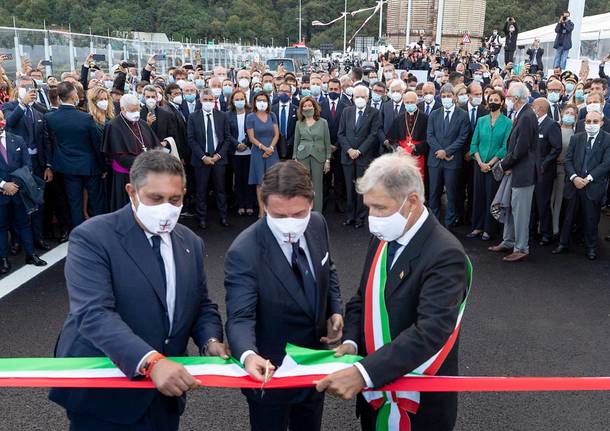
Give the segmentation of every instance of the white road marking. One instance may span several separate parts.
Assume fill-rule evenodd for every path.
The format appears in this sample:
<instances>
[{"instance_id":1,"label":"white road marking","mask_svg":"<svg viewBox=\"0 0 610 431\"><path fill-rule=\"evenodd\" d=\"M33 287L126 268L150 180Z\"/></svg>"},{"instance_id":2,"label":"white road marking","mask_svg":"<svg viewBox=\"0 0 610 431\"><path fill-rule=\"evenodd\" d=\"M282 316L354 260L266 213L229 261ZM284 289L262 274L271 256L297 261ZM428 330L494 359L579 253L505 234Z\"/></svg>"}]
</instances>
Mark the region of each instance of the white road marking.
<instances>
[{"instance_id":1,"label":"white road marking","mask_svg":"<svg viewBox=\"0 0 610 431\"><path fill-rule=\"evenodd\" d=\"M67 256L68 242L65 242L49 251L40 257L48 263L46 266L38 267L31 265L26 265L8 275L0 281L0 300L30 280L51 267ZM24 259L23 255L21 255L16 257L16 259Z\"/></svg>"}]
</instances>

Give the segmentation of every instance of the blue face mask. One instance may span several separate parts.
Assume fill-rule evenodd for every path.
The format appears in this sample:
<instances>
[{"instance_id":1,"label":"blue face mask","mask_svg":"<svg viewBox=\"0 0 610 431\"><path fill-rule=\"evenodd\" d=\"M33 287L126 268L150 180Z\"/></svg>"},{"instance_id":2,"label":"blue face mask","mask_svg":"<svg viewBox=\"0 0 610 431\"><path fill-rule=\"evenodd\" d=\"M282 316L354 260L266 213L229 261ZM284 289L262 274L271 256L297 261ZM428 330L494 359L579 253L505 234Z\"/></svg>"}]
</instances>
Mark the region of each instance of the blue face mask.
<instances>
[{"instance_id":1,"label":"blue face mask","mask_svg":"<svg viewBox=\"0 0 610 431\"><path fill-rule=\"evenodd\" d=\"M227 97L231 95L233 91L233 88L229 86L224 86L222 90L223 94Z\"/></svg>"},{"instance_id":2,"label":"blue face mask","mask_svg":"<svg viewBox=\"0 0 610 431\"><path fill-rule=\"evenodd\" d=\"M372 94L372 101L375 102L380 102L382 98L381 95L378 94L374 92Z\"/></svg>"},{"instance_id":3,"label":"blue face mask","mask_svg":"<svg viewBox=\"0 0 610 431\"><path fill-rule=\"evenodd\" d=\"M291 97L291 96L285 93L280 93L278 97L281 103L287 103L290 101Z\"/></svg>"},{"instance_id":4,"label":"blue face mask","mask_svg":"<svg viewBox=\"0 0 610 431\"><path fill-rule=\"evenodd\" d=\"M265 91L267 93L272 93L273 91L273 84L268 82L263 84L263 91Z\"/></svg>"},{"instance_id":5,"label":"blue face mask","mask_svg":"<svg viewBox=\"0 0 610 431\"><path fill-rule=\"evenodd\" d=\"M245 105L245 100L237 100L233 102L235 103L234 104L235 108L239 110L244 109Z\"/></svg>"},{"instance_id":6,"label":"blue face mask","mask_svg":"<svg viewBox=\"0 0 610 431\"><path fill-rule=\"evenodd\" d=\"M573 83L569 82L570 83L566 83L565 86L567 92L570 93L574 90L575 86Z\"/></svg>"},{"instance_id":7,"label":"blue face mask","mask_svg":"<svg viewBox=\"0 0 610 431\"><path fill-rule=\"evenodd\" d=\"M459 95L458 98L458 103L462 105L466 104L468 101L468 95Z\"/></svg>"},{"instance_id":8,"label":"blue face mask","mask_svg":"<svg viewBox=\"0 0 610 431\"><path fill-rule=\"evenodd\" d=\"M560 98L560 94L556 92L549 92L547 95L547 97L548 101L552 103L556 103L558 102Z\"/></svg>"},{"instance_id":9,"label":"blue face mask","mask_svg":"<svg viewBox=\"0 0 610 431\"><path fill-rule=\"evenodd\" d=\"M321 92L321 87L318 85L312 85L310 89L311 90L311 94L316 97L320 96Z\"/></svg>"},{"instance_id":10,"label":"blue face mask","mask_svg":"<svg viewBox=\"0 0 610 431\"><path fill-rule=\"evenodd\" d=\"M585 99L585 95L584 90L580 89L578 89L577 91L576 89L575 95L576 99L580 101L584 101Z\"/></svg>"},{"instance_id":11,"label":"blue face mask","mask_svg":"<svg viewBox=\"0 0 610 431\"><path fill-rule=\"evenodd\" d=\"M417 105L415 104L405 104L405 108L408 113L413 113L417 111Z\"/></svg>"},{"instance_id":12,"label":"blue face mask","mask_svg":"<svg viewBox=\"0 0 610 431\"><path fill-rule=\"evenodd\" d=\"M307 88L305 88L301 90L301 93L302 97L306 97L311 96L311 90Z\"/></svg>"},{"instance_id":13,"label":"blue face mask","mask_svg":"<svg viewBox=\"0 0 610 431\"><path fill-rule=\"evenodd\" d=\"M204 88L205 84L205 81L202 79L196 79L195 82L196 87L199 89L200 89Z\"/></svg>"},{"instance_id":14,"label":"blue face mask","mask_svg":"<svg viewBox=\"0 0 610 431\"><path fill-rule=\"evenodd\" d=\"M331 92L327 94L330 96L328 97L332 100L335 100L339 98L340 97L340 93L336 92Z\"/></svg>"},{"instance_id":15,"label":"blue face mask","mask_svg":"<svg viewBox=\"0 0 610 431\"><path fill-rule=\"evenodd\" d=\"M575 116L573 115L571 115L567 114L569 115L565 115L562 117L562 121L565 125L572 126L575 122Z\"/></svg>"},{"instance_id":16,"label":"blue face mask","mask_svg":"<svg viewBox=\"0 0 610 431\"><path fill-rule=\"evenodd\" d=\"M262 90L262 88L260 87L254 87L253 89L253 93L256 94L260 93Z\"/></svg>"},{"instance_id":17,"label":"blue face mask","mask_svg":"<svg viewBox=\"0 0 610 431\"><path fill-rule=\"evenodd\" d=\"M196 99L196 95L194 94L186 94L185 96L184 94L184 99L189 103L193 103Z\"/></svg>"},{"instance_id":18,"label":"blue face mask","mask_svg":"<svg viewBox=\"0 0 610 431\"><path fill-rule=\"evenodd\" d=\"M380 81L376 78L370 78L370 85L372 86L379 82Z\"/></svg>"},{"instance_id":19,"label":"blue face mask","mask_svg":"<svg viewBox=\"0 0 610 431\"><path fill-rule=\"evenodd\" d=\"M452 108L454 104L453 99L448 97L447 97L441 99L443 107L448 110Z\"/></svg>"},{"instance_id":20,"label":"blue face mask","mask_svg":"<svg viewBox=\"0 0 610 431\"><path fill-rule=\"evenodd\" d=\"M329 92L328 91L328 84L324 84L323 82L322 87L322 91L325 93Z\"/></svg>"}]
</instances>

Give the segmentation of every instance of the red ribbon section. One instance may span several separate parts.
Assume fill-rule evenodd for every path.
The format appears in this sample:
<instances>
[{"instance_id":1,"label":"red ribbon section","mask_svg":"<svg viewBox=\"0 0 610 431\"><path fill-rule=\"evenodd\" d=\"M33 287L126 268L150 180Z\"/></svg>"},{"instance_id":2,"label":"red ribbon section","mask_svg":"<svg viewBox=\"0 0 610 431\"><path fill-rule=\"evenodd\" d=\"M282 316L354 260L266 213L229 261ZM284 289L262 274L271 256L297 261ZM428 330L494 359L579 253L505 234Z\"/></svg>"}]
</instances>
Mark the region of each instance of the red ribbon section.
<instances>
[{"instance_id":1,"label":"red ribbon section","mask_svg":"<svg viewBox=\"0 0 610 431\"><path fill-rule=\"evenodd\" d=\"M456 377L434 376L404 377L387 386L379 389L385 391L449 392L520 392L543 391L610 391L610 377L478 377L462 376ZM126 378L0 378L0 387L52 387L97 388L147 389L155 388L151 380L135 380L131 381ZM196 376L204 386L209 387L240 388L261 388L261 383L249 378L209 376ZM325 377L324 375L310 375L306 376L275 378L263 386L268 389L310 387L315 386L314 382Z\"/></svg>"}]
</instances>

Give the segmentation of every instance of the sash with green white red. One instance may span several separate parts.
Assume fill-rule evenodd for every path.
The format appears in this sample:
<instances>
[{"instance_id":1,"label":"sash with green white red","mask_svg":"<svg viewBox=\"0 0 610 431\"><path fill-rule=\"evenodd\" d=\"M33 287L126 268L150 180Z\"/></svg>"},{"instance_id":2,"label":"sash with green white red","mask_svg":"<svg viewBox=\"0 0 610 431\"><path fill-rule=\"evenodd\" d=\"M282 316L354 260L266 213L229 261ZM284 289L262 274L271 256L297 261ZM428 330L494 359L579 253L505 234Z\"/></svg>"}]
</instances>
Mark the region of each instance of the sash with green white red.
<instances>
[{"instance_id":1,"label":"sash with green white red","mask_svg":"<svg viewBox=\"0 0 610 431\"><path fill-rule=\"evenodd\" d=\"M389 324L389 318L385 302L385 291L387 279L387 260L388 242L381 241L373 259L366 286L365 297L365 316L364 329L367 352L374 352L392 341ZM421 393L412 391L367 391L362 394L368 402L377 412L376 431L394 430L409 431L411 427L409 413L415 414L419 407ZM446 342L438 352L414 370L411 373L427 375L435 375L453 347L458 336L464 311L472 281L472 266L470 261L467 257L467 292L464 299L460 305L457 319L454 330Z\"/></svg>"}]
</instances>

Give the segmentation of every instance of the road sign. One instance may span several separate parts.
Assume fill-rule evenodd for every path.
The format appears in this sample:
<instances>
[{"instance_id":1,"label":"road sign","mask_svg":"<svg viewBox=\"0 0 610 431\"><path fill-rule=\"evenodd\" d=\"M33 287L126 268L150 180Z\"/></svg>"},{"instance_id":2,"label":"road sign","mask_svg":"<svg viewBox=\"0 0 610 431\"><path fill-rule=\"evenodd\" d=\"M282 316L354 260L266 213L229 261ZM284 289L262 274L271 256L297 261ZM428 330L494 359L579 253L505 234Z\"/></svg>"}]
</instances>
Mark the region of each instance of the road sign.
<instances>
[{"instance_id":1,"label":"road sign","mask_svg":"<svg viewBox=\"0 0 610 431\"><path fill-rule=\"evenodd\" d=\"M463 36L462 44L471 44L471 39L468 33L465 33Z\"/></svg>"}]
</instances>

